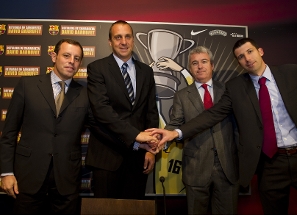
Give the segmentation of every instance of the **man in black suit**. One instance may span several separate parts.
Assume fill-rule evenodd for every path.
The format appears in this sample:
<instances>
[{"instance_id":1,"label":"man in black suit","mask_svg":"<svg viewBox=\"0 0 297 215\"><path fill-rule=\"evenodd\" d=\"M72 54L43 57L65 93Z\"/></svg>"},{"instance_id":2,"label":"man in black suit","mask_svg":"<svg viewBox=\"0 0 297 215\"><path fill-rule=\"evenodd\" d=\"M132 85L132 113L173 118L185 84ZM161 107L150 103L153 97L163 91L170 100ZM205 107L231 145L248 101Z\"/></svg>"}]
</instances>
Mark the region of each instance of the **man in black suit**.
<instances>
[{"instance_id":1,"label":"man in black suit","mask_svg":"<svg viewBox=\"0 0 297 215\"><path fill-rule=\"evenodd\" d=\"M142 142L154 139L146 132L140 132L151 127L158 127L159 123L158 111L156 104L156 95L153 71L149 66L134 59L132 55L134 40L132 27L126 21L120 20L111 25L109 33L109 44L114 52L107 57L95 61L89 64L87 68L88 76L88 85L87 85L90 104L96 123L91 126L90 131L91 131L86 158L86 165L90 167L93 173L92 189L95 197L108 198L137 199L143 199L145 195L145 191L148 174L153 170L155 161L155 152L149 149L148 145L136 141L141 140ZM122 74L122 65L127 62L127 71L131 80L128 89L126 87L127 77L124 78ZM154 143L149 142L150 147L154 148ZM141 149L146 147L150 152Z\"/></svg>"},{"instance_id":2,"label":"man in black suit","mask_svg":"<svg viewBox=\"0 0 297 215\"><path fill-rule=\"evenodd\" d=\"M254 174L257 173L258 177L258 184L262 206L265 214L288 214L290 187L297 188L297 111L297 65L289 64L276 67L266 65L262 58L264 51L251 38L243 38L235 43L233 50L235 56L239 63L248 72L226 82L226 89L220 101L210 109L183 125L177 131L168 131L160 129L148 129L154 133L159 133L163 135L160 145L175 138L188 138L206 129L215 124L233 112L237 122L239 133L239 144L238 148L239 158L239 168L240 184L245 187L248 186ZM260 89L260 85L258 82L262 77L266 78L265 82L269 93L267 103L271 102L270 108L271 122L270 126L266 126L266 121L263 117L267 115L268 111L261 112L258 98ZM266 136L265 134L268 127L273 128L268 142L270 146L275 144L275 149L269 154L265 152L266 143L264 149L263 147Z\"/></svg>"},{"instance_id":3,"label":"man in black suit","mask_svg":"<svg viewBox=\"0 0 297 215\"><path fill-rule=\"evenodd\" d=\"M80 214L80 204L79 195L81 180L81 135L86 121L90 114L89 102L87 95L87 89L72 79L82 62L83 56L83 49L79 42L71 39L62 39L56 44L54 52L51 56L54 66L53 71L48 74L30 77L22 77L15 88L7 113L0 143L0 153L2 188L9 195L15 198L14 214L23 214L52 213L67 214ZM60 110L56 110L55 100L59 93L64 93L61 89L63 84L59 84L60 80L65 83L65 94ZM42 211L42 209L48 197L51 204L50 210ZM18 144L17 140L19 132L21 132L21 137Z\"/></svg>"}]
</instances>

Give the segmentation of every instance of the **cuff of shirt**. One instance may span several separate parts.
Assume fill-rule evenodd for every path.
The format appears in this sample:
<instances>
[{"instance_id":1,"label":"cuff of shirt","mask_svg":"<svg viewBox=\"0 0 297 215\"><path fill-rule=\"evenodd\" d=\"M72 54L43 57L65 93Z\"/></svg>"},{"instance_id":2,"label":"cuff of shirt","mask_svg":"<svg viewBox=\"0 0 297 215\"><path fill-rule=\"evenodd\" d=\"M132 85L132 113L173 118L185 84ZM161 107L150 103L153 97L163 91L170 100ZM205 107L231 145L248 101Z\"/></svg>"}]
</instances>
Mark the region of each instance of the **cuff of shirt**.
<instances>
[{"instance_id":1,"label":"cuff of shirt","mask_svg":"<svg viewBox=\"0 0 297 215\"><path fill-rule=\"evenodd\" d=\"M181 140L182 138L182 131L179 129L174 129L177 133L178 131L178 138L175 139L177 140Z\"/></svg>"},{"instance_id":2,"label":"cuff of shirt","mask_svg":"<svg viewBox=\"0 0 297 215\"><path fill-rule=\"evenodd\" d=\"M133 149L133 150L137 151L139 149L140 143L138 142L134 142Z\"/></svg>"},{"instance_id":3,"label":"cuff of shirt","mask_svg":"<svg viewBox=\"0 0 297 215\"><path fill-rule=\"evenodd\" d=\"M2 172L1 177L3 176L14 175L13 173L3 173Z\"/></svg>"}]
</instances>

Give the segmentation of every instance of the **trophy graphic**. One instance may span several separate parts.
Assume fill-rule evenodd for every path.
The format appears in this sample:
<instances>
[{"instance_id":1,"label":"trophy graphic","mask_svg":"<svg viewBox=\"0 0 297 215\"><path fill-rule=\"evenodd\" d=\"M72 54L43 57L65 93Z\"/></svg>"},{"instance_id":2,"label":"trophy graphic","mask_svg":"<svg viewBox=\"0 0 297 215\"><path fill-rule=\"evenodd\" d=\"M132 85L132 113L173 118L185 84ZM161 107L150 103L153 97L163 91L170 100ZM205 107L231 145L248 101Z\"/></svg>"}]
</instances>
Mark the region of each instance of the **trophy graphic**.
<instances>
[{"instance_id":1,"label":"trophy graphic","mask_svg":"<svg viewBox=\"0 0 297 215\"><path fill-rule=\"evenodd\" d=\"M173 59L175 59L177 55L181 54L189 49L194 45L194 41L189 39L185 39L179 34L175 32L163 29L155 29L145 33L136 33L136 37L137 39L145 49L148 49L151 56L154 62L151 63L152 68L153 68L156 85L157 97L161 99L169 99L173 97L178 85L180 84L180 80L174 76L173 77L172 71L168 71L162 70L156 67L156 63L158 62L160 57L167 57ZM147 36L147 47L141 40L140 36ZM181 51L181 47L184 41L189 43L188 47Z\"/></svg>"}]
</instances>

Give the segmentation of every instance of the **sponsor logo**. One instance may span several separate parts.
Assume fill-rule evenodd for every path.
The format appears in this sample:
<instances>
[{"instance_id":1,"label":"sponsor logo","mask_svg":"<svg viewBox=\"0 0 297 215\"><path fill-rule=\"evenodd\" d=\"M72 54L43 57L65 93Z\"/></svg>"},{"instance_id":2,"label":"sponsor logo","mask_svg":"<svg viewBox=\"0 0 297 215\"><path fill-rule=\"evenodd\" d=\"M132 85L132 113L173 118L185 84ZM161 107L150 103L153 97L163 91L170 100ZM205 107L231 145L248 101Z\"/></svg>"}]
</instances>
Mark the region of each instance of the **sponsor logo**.
<instances>
[{"instance_id":1,"label":"sponsor logo","mask_svg":"<svg viewBox=\"0 0 297 215\"><path fill-rule=\"evenodd\" d=\"M41 46L39 45L26 46L20 45L7 45L6 47L6 51L5 55L10 56L40 56L41 54Z\"/></svg>"},{"instance_id":2,"label":"sponsor logo","mask_svg":"<svg viewBox=\"0 0 297 215\"><path fill-rule=\"evenodd\" d=\"M10 35L42 35L42 25L26 25L14 24L10 24L8 25L7 34Z\"/></svg>"},{"instance_id":3,"label":"sponsor logo","mask_svg":"<svg viewBox=\"0 0 297 215\"><path fill-rule=\"evenodd\" d=\"M57 35L59 32L59 25L49 25L49 34L52 35Z\"/></svg>"},{"instance_id":4,"label":"sponsor logo","mask_svg":"<svg viewBox=\"0 0 297 215\"><path fill-rule=\"evenodd\" d=\"M56 46L48 46L48 55L50 55L51 56L54 51L55 47Z\"/></svg>"},{"instance_id":5,"label":"sponsor logo","mask_svg":"<svg viewBox=\"0 0 297 215\"><path fill-rule=\"evenodd\" d=\"M3 87L2 92L2 98L5 99L11 99L12 97L12 93L13 95L14 88L7 88Z\"/></svg>"},{"instance_id":6,"label":"sponsor logo","mask_svg":"<svg viewBox=\"0 0 297 215\"><path fill-rule=\"evenodd\" d=\"M7 110L6 109L2 109L1 112L1 121L5 121L6 117Z\"/></svg>"},{"instance_id":7,"label":"sponsor logo","mask_svg":"<svg viewBox=\"0 0 297 215\"><path fill-rule=\"evenodd\" d=\"M1 56L4 52L4 45L0 45L0 54Z\"/></svg>"},{"instance_id":8,"label":"sponsor logo","mask_svg":"<svg viewBox=\"0 0 297 215\"><path fill-rule=\"evenodd\" d=\"M213 30L209 32L209 35L212 36L219 35L223 36L227 36L227 32L226 32L222 30Z\"/></svg>"},{"instance_id":9,"label":"sponsor logo","mask_svg":"<svg viewBox=\"0 0 297 215\"><path fill-rule=\"evenodd\" d=\"M2 76L2 66L0 66L0 76Z\"/></svg>"},{"instance_id":10,"label":"sponsor logo","mask_svg":"<svg viewBox=\"0 0 297 215\"><path fill-rule=\"evenodd\" d=\"M193 35L193 36L201 33L206 31L208 29L204 29L206 30L203 30L195 32L193 30L191 31L191 35Z\"/></svg>"},{"instance_id":11,"label":"sponsor logo","mask_svg":"<svg viewBox=\"0 0 297 215\"><path fill-rule=\"evenodd\" d=\"M80 68L76 74L75 74L73 78L87 78L87 68Z\"/></svg>"},{"instance_id":12,"label":"sponsor logo","mask_svg":"<svg viewBox=\"0 0 297 215\"><path fill-rule=\"evenodd\" d=\"M46 74L51 73L49 72L53 71L54 67L47 67Z\"/></svg>"},{"instance_id":13,"label":"sponsor logo","mask_svg":"<svg viewBox=\"0 0 297 215\"><path fill-rule=\"evenodd\" d=\"M4 34L6 31L6 25L2 24L0 26L0 35Z\"/></svg>"},{"instance_id":14,"label":"sponsor logo","mask_svg":"<svg viewBox=\"0 0 297 215\"><path fill-rule=\"evenodd\" d=\"M40 73L40 67L34 66L36 67L30 66L4 66L4 77L15 77L28 76L32 76L39 75Z\"/></svg>"},{"instance_id":15,"label":"sponsor logo","mask_svg":"<svg viewBox=\"0 0 297 215\"><path fill-rule=\"evenodd\" d=\"M79 36L96 36L96 26L85 26L67 25L61 25L61 31L60 35L64 35Z\"/></svg>"},{"instance_id":16,"label":"sponsor logo","mask_svg":"<svg viewBox=\"0 0 297 215\"><path fill-rule=\"evenodd\" d=\"M83 132L81 135L81 144L88 144L89 140L90 133L88 132Z\"/></svg>"},{"instance_id":17,"label":"sponsor logo","mask_svg":"<svg viewBox=\"0 0 297 215\"><path fill-rule=\"evenodd\" d=\"M95 46L83 46L84 57L95 57Z\"/></svg>"},{"instance_id":18,"label":"sponsor logo","mask_svg":"<svg viewBox=\"0 0 297 215\"><path fill-rule=\"evenodd\" d=\"M244 36L242 34L234 33L229 34L233 37L238 37L243 38Z\"/></svg>"},{"instance_id":19,"label":"sponsor logo","mask_svg":"<svg viewBox=\"0 0 297 215\"><path fill-rule=\"evenodd\" d=\"M91 188L91 179L89 178L82 178L81 183L81 189L84 190L90 190Z\"/></svg>"},{"instance_id":20,"label":"sponsor logo","mask_svg":"<svg viewBox=\"0 0 297 215\"><path fill-rule=\"evenodd\" d=\"M17 142L18 144L21 138L21 132L19 132L17 138Z\"/></svg>"}]
</instances>

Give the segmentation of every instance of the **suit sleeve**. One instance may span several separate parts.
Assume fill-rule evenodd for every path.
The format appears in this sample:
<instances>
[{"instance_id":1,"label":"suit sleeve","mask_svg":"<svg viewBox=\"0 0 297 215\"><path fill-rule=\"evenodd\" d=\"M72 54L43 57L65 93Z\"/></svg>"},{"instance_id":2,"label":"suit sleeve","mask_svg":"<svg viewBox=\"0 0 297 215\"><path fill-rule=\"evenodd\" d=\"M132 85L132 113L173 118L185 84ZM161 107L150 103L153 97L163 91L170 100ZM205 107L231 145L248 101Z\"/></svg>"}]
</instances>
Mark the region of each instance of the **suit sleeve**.
<instances>
[{"instance_id":1,"label":"suit sleeve","mask_svg":"<svg viewBox=\"0 0 297 215\"><path fill-rule=\"evenodd\" d=\"M145 124L144 129L151 128L155 128L159 127L159 117L156 100L156 88L153 71L149 66L148 70L149 69L148 73L149 75L149 93L147 105L146 126Z\"/></svg>"},{"instance_id":2,"label":"suit sleeve","mask_svg":"<svg viewBox=\"0 0 297 215\"><path fill-rule=\"evenodd\" d=\"M184 109L182 105L181 98L180 100L179 93L175 93L173 101L173 105L172 112L170 116L170 121L165 127L165 129L169 130L173 130L180 127L185 122Z\"/></svg>"},{"instance_id":3,"label":"suit sleeve","mask_svg":"<svg viewBox=\"0 0 297 215\"><path fill-rule=\"evenodd\" d=\"M1 173L6 173L13 172L14 157L18 134L20 130L22 124L24 105L25 105L24 98L24 86L25 86L23 77L19 82L14 89L13 95L9 105L4 126L3 129L1 138L0 143L0 157L1 169Z\"/></svg>"}]
</instances>

